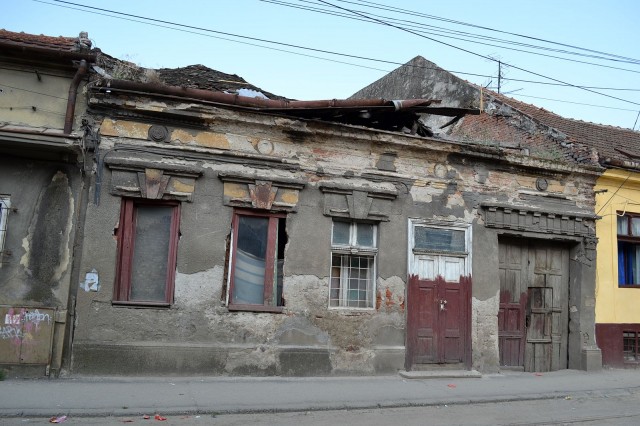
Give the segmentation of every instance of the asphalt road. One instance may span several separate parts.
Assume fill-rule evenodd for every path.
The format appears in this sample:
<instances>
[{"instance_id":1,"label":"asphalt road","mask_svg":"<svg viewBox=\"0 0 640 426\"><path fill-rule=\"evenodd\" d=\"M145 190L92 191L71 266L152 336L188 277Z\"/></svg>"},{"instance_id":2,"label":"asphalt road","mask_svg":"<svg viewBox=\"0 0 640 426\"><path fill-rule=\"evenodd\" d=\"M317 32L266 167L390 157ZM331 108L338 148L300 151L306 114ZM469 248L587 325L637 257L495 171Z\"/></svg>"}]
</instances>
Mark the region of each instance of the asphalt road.
<instances>
[{"instance_id":1,"label":"asphalt road","mask_svg":"<svg viewBox=\"0 0 640 426\"><path fill-rule=\"evenodd\" d=\"M139 416L119 417L69 417L64 421L64 425L163 425L183 425L187 426L200 425L225 425L229 426L260 425L311 425L339 425L362 426L391 425L522 425L640 425L640 390L634 389L591 394L581 394L575 397L569 395L561 399L545 399L492 403L459 404L419 407L369 409L359 410L339 410L250 414L229 414L219 415L211 414L166 416L166 420L154 420L154 413L149 413L150 419L146 420ZM0 418L0 424L10 426L51 424L48 417L17 417L13 418Z\"/></svg>"}]
</instances>

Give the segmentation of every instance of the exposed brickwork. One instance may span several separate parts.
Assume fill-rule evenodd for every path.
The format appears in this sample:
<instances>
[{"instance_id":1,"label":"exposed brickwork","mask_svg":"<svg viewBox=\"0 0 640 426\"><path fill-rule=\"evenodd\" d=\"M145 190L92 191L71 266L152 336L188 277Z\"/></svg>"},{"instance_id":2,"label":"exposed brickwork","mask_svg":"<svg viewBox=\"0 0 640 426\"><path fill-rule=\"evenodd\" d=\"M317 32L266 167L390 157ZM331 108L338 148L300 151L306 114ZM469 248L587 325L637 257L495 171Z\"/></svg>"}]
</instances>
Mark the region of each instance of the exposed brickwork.
<instances>
[{"instance_id":1,"label":"exposed brickwork","mask_svg":"<svg viewBox=\"0 0 640 426\"><path fill-rule=\"evenodd\" d=\"M615 149L621 149L632 154L640 156L640 132L622 128L565 118L539 107L516 100L493 92L489 92L490 96L528 115L541 124L554 128L567 135L569 142L582 144L597 151L601 160L608 159L629 160L629 157Z\"/></svg>"}]
</instances>

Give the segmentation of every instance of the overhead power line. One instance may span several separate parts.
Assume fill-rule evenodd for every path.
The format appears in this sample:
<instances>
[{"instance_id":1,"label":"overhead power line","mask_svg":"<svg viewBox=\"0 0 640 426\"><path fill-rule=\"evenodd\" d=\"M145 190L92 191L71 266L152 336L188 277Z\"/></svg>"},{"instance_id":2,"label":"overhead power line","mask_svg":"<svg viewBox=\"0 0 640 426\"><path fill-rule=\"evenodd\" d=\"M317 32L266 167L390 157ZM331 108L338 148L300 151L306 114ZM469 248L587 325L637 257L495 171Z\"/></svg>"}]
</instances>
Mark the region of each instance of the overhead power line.
<instances>
[{"instance_id":1,"label":"overhead power line","mask_svg":"<svg viewBox=\"0 0 640 426\"><path fill-rule=\"evenodd\" d=\"M388 73L391 71L382 69L305 54L252 43L243 42L222 37L217 37L210 34L204 34L199 31L268 43L310 51L386 64L402 66L407 64L399 62L338 52L264 39L225 32L178 23L105 9L62 0L50 0L59 3L73 5L79 8L60 5L41 0L32 0L36 2L80 11L159 27L192 34L220 39L227 41L238 43L319 59ZM630 91L640 91L638 88L620 88L576 85L562 82L546 82L503 77L503 80L529 83L534 84L574 87L601 90ZM439 67L431 67L408 65L412 67L485 78L496 78L496 77L482 74L450 70L445 70ZM107 12L100 13L95 11ZM183 29L188 28L192 30Z\"/></svg>"},{"instance_id":2,"label":"overhead power line","mask_svg":"<svg viewBox=\"0 0 640 426\"><path fill-rule=\"evenodd\" d=\"M401 25L405 28L411 28L418 33L431 35L437 37L441 37L503 49L577 63L640 74L640 70L635 70L570 58L511 47L475 40L478 39L542 50L584 57L610 61L629 63L640 66L640 62L633 60L625 60L605 57L540 46L460 31L447 29L441 27L424 24L413 21L402 20L380 15L369 14L370 16ZM326 9L296 4L281 0L258 0L263 2L283 6L314 12L326 15L336 16L359 21L380 24L376 19L350 15L346 13L336 12ZM299 2L317 4L312 1L306 0L298 0ZM429 32L423 28L430 28ZM434 29L439 32L431 30Z\"/></svg>"},{"instance_id":3,"label":"overhead power line","mask_svg":"<svg viewBox=\"0 0 640 426\"><path fill-rule=\"evenodd\" d=\"M595 94L631 104L640 106L640 103L635 102L589 89L576 85L551 77L513 65L502 62L502 64L511 68L547 79L574 87L578 89L590 92ZM497 63L497 59L457 46L420 34L416 32L375 18L371 18L387 26L433 41L444 45ZM350 10L323 0L318 0L319 2L341 9L348 11L357 15L365 16L367 15L360 12Z\"/></svg>"},{"instance_id":4,"label":"overhead power line","mask_svg":"<svg viewBox=\"0 0 640 426\"><path fill-rule=\"evenodd\" d=\"M493 32L510 35L541 42L570 48L574 49L617 58L633 62L640 63L640 59L628 57L578 46L555 41L497 29L447 18L445 18L387 5L365 0L356 0L356 2L347 0L335 0L339 2L353 4L383 10L391 11L399 13L431 19L463 26L471 27Z\"/></svg>"},{"instance_id":5,"label":"overhead power line","mask_svg":"<svg viewBox=\"0 0 640 426\"><path fill-rule=\"evenodd\" d=\"M516 97L524 97L545 100L573 104L600 108L616 110L625 111L637 112L637 109L631 109L612 107L600 105L570 101L543 97L528 95L518 93L514 93L509 96Z\"/></svg>"}]
</instances>

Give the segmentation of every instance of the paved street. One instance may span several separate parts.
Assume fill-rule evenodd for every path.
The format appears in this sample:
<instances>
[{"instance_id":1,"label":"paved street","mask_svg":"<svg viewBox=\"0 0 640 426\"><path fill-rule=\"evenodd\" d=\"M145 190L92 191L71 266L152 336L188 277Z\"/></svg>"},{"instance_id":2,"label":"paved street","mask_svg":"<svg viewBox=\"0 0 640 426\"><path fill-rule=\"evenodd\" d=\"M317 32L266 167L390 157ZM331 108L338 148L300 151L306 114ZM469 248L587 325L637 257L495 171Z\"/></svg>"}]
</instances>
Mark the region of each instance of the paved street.
<instances>
[{"instance_id":1,"label":"paved street","mask_svg":"<svg viewBox=\"0 0 640 426\"><path fill-rule=\"evenodd\" d=\"M570 424L587 425L640 425L640 408L637 403L640 396L636 391L603 395L585 395L577 397L568 396L561 399L549 399L495 403L460 404L416 407L385 408L358 410L338 410L248 414L200 414L165 416L167 421L159 422L152 417L146 420L139 416L126 416L70 417L65 421L65 425L93 425L97 426L130 424L135 425L183 425L187 426L211 424L233 426L250 425L281 425L285 426L310 425L347 424L351 426L369 426L398 424L407 425L544 425ZM8 418L0 419L0 424L11 426L30 424L50 424L47 417L35 417Z\"/></svg>"},{"instance_id":2,"label":"paved street","mask_svg":"<svg viewBox=\"0 0 640 426\"><path fill-rule=\"evenodd\" d=\"M52 416L67 415L66 425L162 424L167 425L202 425L209 424L232 425L299 425L347 424L351 425L426 424L532 425L541 424L627 425L640 424L640 370L612 370L590 373L571 370L542 374L510 373L472 378L445 378L422 380L403 379L398 376L337 378L229 378L80 378L49 380L8 380L0 383L0 425L48 424ZM153 417L156 413L168 419L160 422ZM143 420L144 413L152 418Z\"/></svg>"}]
</instances>

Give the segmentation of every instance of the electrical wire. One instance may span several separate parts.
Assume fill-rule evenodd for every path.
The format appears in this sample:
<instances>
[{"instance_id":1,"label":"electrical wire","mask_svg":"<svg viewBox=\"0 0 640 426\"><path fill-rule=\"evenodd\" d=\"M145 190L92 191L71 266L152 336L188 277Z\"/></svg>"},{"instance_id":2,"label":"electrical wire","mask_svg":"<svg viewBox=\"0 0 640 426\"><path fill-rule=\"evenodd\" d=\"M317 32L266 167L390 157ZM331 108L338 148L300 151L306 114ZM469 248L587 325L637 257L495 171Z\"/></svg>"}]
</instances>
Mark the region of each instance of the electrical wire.
<instances>
[{"instance_id":1,"label":"electrical wire","mask_svg":"<svg viewBox=\"0 0 640 426\"><path fill-rule=\"evenodd\" d=\"M355 55L297 45L264 39L251 37L202 28L125 13L61 0L51 0L58 3L64 3L85 8L104 11L115 15L61 5L41 0L31 0L36 2L98 15L174 30L223 40L297 55L342 64L379 71L387 73L392 71L347 62L339 61L307 54L245 42L183 29L174 27L181 27L197 29L203 31L228 35L234 37L255 40L262 42L287 46L303 50L309 50L339 56L347 57L369 61L402 66L407 64L399 62ZM617 88L577 85L560 82L555 83L502 77L506 81L513 81L537 84L584 88L602 90L635 91L640 91L640 89L632 88ZM429 67L410 65L417 68L434 70L443 72L487 78L498 78L492 76L474 73L442 69L438 67ZM164 25L137 20L140 19L169 24ZM114 15L132 16L139 19L132 19Z\"/></svg>"},{"instance_id":2,"label":"electrical wire","mask_svg":"<svg viewBox=\"0 0 640 426\"><path fill-rule=\"evenodd\" d=\"M601 64L558 56L498 45L470 39L467 37L489 40L494 40L501 43L517 45L531 48L564 53L570 55L574 55L618 62L622 62L640 65L640 62L609 58L593 55L589 55L558 49L552 49L534 45L506 40L463 32L448 30L440 27L436 27L422 24L411 21L400 20L384 16L371 14L371 16L385 19L387 23L392 21L407 28L413 27L415 32L425 34L473 43L540 56L571 62L584 64L634 73L640 73L640 70L634 70ZM381 24L372 18L366 19L350 16L346 14L337 14L325 9L321 9L304 6L300 6L280 0L258 0L263 2L268 3L311 11L323 14L343 17L349 19L379 24ZM420 28L427 27L432 27L449 34L457 34L465 36L445 35L435 32L419 29L415 29L416 26ZM305 0L297 0L300 1L309 3Z\"/></svg>"},{"instance_id":3,"label":"electrical wire","mask_svg":"<svg viewBox=\"0 0 640 426\"><path fill-rule=\"evenodd\" d=\"M582 87L551 77L513 65L502 62L503 65L514 69L544 78L560 83L563 83L570 86L602 96L606 97L627 103L640 106L640 103L635 102ZM477 53L467 49L420 34L413 31L387 22L372 18L387 26L421 37L467 53L488 60L495 62L501 62L495 58ZM340 6L334 5L324 0L318 0L319 2L341 9L349 11L355 14L362 15L360 12L351 11Z\"/></svg>"},{"instance_id":4,"label":"electrical wire","mask_svg":"<svg viewBox=\"0 0 640 426\"><path fill-rule=\"evenodd\" d=\"M588 106L615 110L626 111L637 112L637 109L629 109L605 106L586 103L577 102L550 98L535 96L531 95L517 94L513 94L512 97L525 97L552 101L572 104Z\"/></svg>"},{"instance_id":5,"label":"electrical wire","mask_svg":"<svg viewBox=\"0 0 640 426\"><path fill-rule=\"evenodd\" d=\"M632 58L600 51L545 39L496 29L495 28L478 25L436 16L413 11L364 0L356 0L356 2L345 0L335 0L344 3L348 3L373 8L407 14L445 22L463 26L467 26L493 32L515 36L523 38L574 49L622 59L633 62L640 63L640 59Z\"/></svg>"},{"instance_id":6,"label":"electrical wire","mask_svg":"<svg viewBox=\"0 0 640 426\"><path fill-rule=\"evenodd\" d=\"M66 6L59 5L40 0L32 0L41 3L56 6L123 20L170 29L183 32L220 39L227 41L303 56L347 65L389 73L392 71L343 61L334 60L313 55L265 46L253 43L244 42L183 29L117 16ZM416 68L427 69L450 73L487 78L498 78L493 76L459 71L448 71L438 67L428 67L364 57L304 47L302 46L290 45L297 48L320 51L335 55L340 55L359 58L371 61L375 61L397 65L407 65ZM548 85L587 89L609 90L632 91L640 91L639 89L602 87L592 86L580 86L563 82L546 82L502 77L503 80ZM92 7L60 0L52 0L58 2L72 4L87 8L104 10L110 13L129 15L125 13ZM629 111L637 111L625 109L591 104L582 104L584 105L610 109L615 109ZM255 38L226 33L236 37L255 39ZM184 26L183 24L172 23L167 21L163 21L171 25ZM554 101L572 103L573 102L555 99L547 99ZM152 18L140 17L140 19L156 20ZM268 40L264 42L281 44ZM202 29L208 31L216 32L218 31ZM20 90L31 91L24 89L14 88ZM45 94L41 94L47 96L52 96Z\"/></svg>"},{"instance_id":7,"label":"electrical wire","mask_svg":"<svg viewBox=\"0 0 640 426\"><path fill-rule=\"evenodd\" d=\"M12 86L2 83L0 83L0 87L4 87L11 88L11 89L23 91L31 93L54 98L59 99L66 101L69 99L67 98L58 96L44 93L22 88Z\"/></svg>"}]
</instances>

